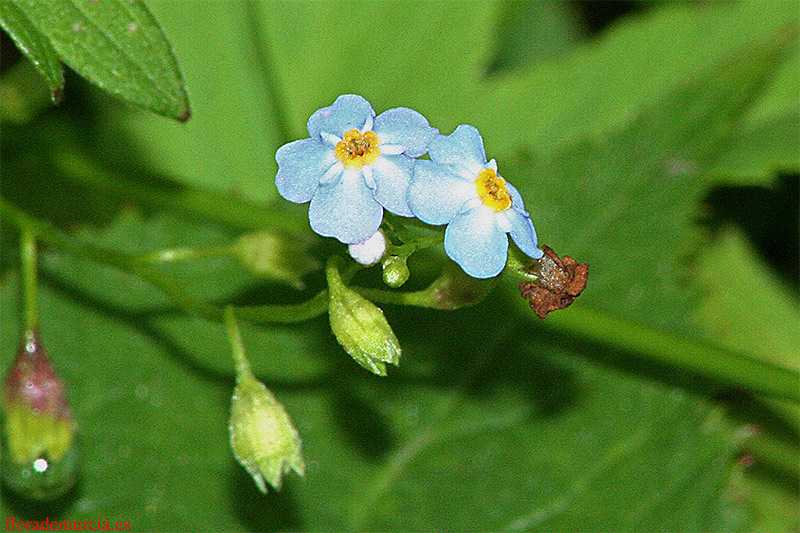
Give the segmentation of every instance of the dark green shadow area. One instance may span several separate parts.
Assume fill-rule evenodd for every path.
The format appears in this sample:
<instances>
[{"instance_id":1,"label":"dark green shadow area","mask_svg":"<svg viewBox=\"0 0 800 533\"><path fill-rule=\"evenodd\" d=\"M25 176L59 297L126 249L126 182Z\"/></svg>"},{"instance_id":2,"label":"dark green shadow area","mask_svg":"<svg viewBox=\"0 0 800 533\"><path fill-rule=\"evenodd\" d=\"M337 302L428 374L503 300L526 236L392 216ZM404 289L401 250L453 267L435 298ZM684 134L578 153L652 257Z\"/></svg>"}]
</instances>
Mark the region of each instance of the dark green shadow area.
<instances>
[{"instance_id":1,"label":"dark green shadow area","mask_svg":"<svg viewBox=\"0 0 800 533\"><path fill-rule=\"evenodd\" d=\"M255 487L253 478L239 465L231 460L228 479L230 484L230 499L228 503L232 508L235 516L248 531L298 531L303 529L299 514L290 487L284 487L279 491L273 490L270 486L268 494L263 494Z\"/></svg>"},{"instance_id":2,"label":"dark green shadow area","mask_svg":"<svg viewBox=\"0 0 800 533\"><path fill-rule=\"evenodd\" d=\"M48 518L52 521L56 521L73 506L81 491L81 482L80 477L76 484L65 494L52 500L40 501L26 498L9 489L5 482L0 483L0 498L7 507L11 510L11 514L18 523L26 520L43 521Z\"/></svg>"},{"instance_id":3,"label":"dark green shadow area","mask_svg":"<svg viewBox=\"0 0 800 533\"><path fill-rule=\"evenodd\" d=\"M717 232L726 226L735 226L741 230L770 267L776 272L797 299L800 294L800 174L793 172L777 173L773 187L757 186L718 186L710 190L704 200L710 211L704 223L712 232Z\"/></svg>"}]
</instances>

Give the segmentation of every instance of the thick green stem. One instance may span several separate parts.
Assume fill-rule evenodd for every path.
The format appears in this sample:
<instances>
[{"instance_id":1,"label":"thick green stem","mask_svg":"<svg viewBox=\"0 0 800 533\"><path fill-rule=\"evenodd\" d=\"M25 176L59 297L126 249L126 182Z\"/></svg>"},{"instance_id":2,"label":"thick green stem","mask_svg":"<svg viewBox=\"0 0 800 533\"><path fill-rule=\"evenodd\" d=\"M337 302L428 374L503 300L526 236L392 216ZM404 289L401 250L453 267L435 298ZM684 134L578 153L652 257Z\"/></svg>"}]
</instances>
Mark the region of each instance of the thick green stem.
<instances>
[{"instance_id":1,"label":"thick green stem","mask_svg":"<svg viewBox=\"0 0 800 533\"><path fill-rule=\"evenodd\" d=\"M21 251L21 257L23 280L23 301L24 323L26 332L31 332L36 330L38 326L38 295L37 287L38 259L36 237L32 229L26 225L21 227L20 239Z\"/></svg>"},{"instance_id":2,"label":"thick green stem","mask_svg":"<svg viewBox=\"0 0 800 533\"><path fill-rule=\"evenodd\" d=\"M549 315L545 325L574 336L605 345L632 355L686 370L724 384L753 392L800 403L800 377L797 373L762 360L693 339L685 338L621 319L574 304L568 309ZM532 313L528 313L532 320L539 320Z\"/></svg>"}]
</instances>

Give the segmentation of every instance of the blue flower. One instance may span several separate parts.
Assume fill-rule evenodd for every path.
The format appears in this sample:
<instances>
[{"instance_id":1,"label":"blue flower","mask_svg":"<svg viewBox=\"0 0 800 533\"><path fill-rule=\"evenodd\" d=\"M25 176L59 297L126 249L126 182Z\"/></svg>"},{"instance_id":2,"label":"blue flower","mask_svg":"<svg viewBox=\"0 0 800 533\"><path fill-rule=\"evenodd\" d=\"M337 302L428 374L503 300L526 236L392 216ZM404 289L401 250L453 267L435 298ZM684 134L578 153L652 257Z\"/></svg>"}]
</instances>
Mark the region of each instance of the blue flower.
<instances>
[{"instance_id":1,"label":"blue flower","mask_svg":"<svg viewBox=\"0 0 800 533\"><path fill-rule=\"evenodd\" d=\"M413 216L407 202L407 191L417 158L425 153L429 143L438 133L420 113L406 108L393 108L377 116L368 101L358 95L342 95L330 106L318 110L309 119L307 125L310 138L291 142L278 149L276 157L279 167L276 182L279 193L287 200L297 203L310 202L309 217L312 229L320 235L334 237L347 244L362 242L376 233L381 223L384 209L402 216Z\"/></svg>"},{"instance_id":2,"label":"blue flower","mask_svg":"<svg viewBox=\"0 0 800 533\"><path fill-rule=\"evenodd\" d=\"M438 135L429 145L430 160L419 160L409 190L409 205L413 213L424 222L436 225L447 224L444 245L447 255L461 266L466 273L475 278L489 278L498 275L507 263L508 234L525 254L537 259L544 255L538 247L535 230L518 191L498 174L495 159L487 162L482 139L477 129L468 125L461 125L450 136Z\"/></svg>"}]
</instances>

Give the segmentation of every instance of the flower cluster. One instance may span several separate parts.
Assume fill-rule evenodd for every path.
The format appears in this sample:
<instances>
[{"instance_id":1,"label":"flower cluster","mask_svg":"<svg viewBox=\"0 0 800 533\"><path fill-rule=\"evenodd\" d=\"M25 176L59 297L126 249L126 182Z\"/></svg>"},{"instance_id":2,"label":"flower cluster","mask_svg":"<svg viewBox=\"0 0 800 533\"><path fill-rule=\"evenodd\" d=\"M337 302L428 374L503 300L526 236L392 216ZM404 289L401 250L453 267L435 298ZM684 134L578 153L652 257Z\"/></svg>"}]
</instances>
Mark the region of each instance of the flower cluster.
<instances>
[{"instance_id":1,"label":"flower cluster","mask_svg":"<svg viewBox=\"0 0 800 533\"><path fill-rule=\"evenodd\" d=\"M416 217L428 224L446 225L444 244L447 255L461 266L466 273L476 278L490 278L499 274L507 262L508 234L524 253L535 259L542 257L533 225L517 190L500 176L494 159L487 162L480 133L473 126L461 125L450 135L442 135L418 112L405 108L390 109L377 116L368 101L358 95L342 95L330 106L316 111L306 124L311 138L294 141L279 148L276 154L279 169L276 179L277 190L285 199L297 203L310 202L309 217L312 229L320 235L333 237L360 250L359 245L373 238L379 230L385 210L403 217ZM430 159L417 159L428 152Z\"/></svg>"}]
</instances>

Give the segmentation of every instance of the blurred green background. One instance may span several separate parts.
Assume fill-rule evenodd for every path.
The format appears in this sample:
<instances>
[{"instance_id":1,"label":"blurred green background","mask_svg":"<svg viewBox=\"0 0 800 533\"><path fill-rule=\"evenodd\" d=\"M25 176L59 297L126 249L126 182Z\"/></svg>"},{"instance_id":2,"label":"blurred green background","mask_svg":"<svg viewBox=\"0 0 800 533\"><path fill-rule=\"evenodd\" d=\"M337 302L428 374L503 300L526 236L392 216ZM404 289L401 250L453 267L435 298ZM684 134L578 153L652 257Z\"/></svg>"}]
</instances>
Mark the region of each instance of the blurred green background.
<instances>
[{"instance_id":1,"label":"blurred green background","mask_svg":"<svg viewBox=\"0 0 800 533\"><path fill-rule=\"evenodd\" d=\"M192 119L182 124L124 103L68 71L63 103L51 107L45 84L4 33L2 47L2 197L90 243L133 253L175 246L226 244L243 231L269 226L308 232L304 206L284 206L274 186L276 148L304 136L308 116L346 92L364 95L378 112L397 106L413 107L447 135L462 122L478 126L501 173L521 190L542 243L591 265L589 285L575 306L747 354L793 371L800 370L798 290L799 55L796 45L799 2L232 2L147 0L173 48L191 101ZM400 366L381 379L364 372L336 344L325 317L292 326L244 326L244 341L255 372L285 405L302 437L307 469L305 480L290 474L282 491L262 495L229 452L227 421L234 374L223 327L186 315L154 288L128 274L49 247L42 251L40 301L43 342L66 382L80 430L82 465L80 484L65 499L37 505L3 489L0 514L25 519L129 520L133 530L727 530L792 531L798 529L798 406L731 388L576 334L567 309L539 322L506 279L484 303L452 313L383 305L404 350ZM260 280L226 257L174 265L165 270L206 301L245 303L299 302L312 294ZM16 229L3 221L0 360L8 368L20 338L19 274ZM412 285L422 283L437 255L412 258ZM196 190L207 191L197 203L164 201ZM308 289L320 288L320 275L311 275Z\"/></svg>"}]
</instances>

